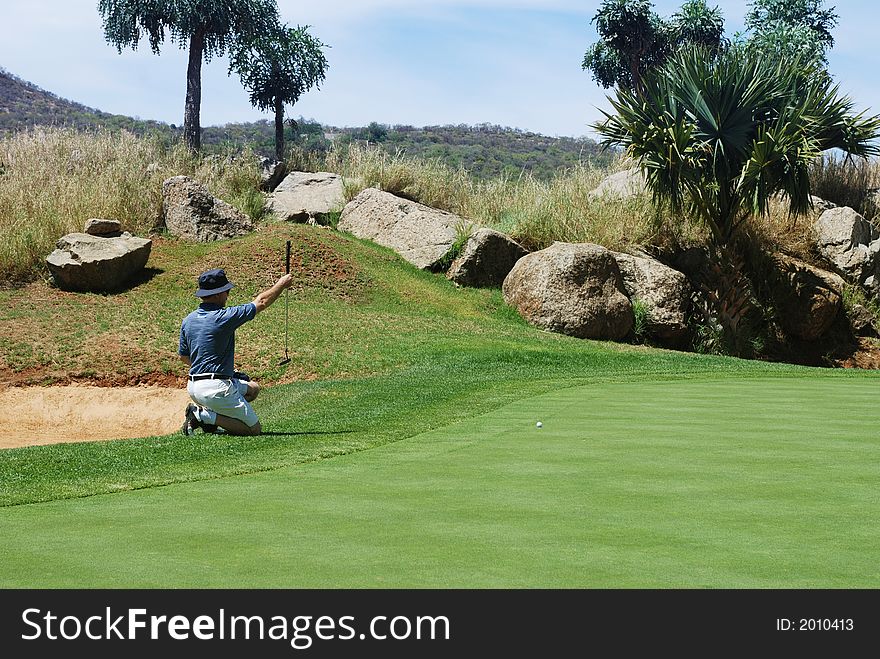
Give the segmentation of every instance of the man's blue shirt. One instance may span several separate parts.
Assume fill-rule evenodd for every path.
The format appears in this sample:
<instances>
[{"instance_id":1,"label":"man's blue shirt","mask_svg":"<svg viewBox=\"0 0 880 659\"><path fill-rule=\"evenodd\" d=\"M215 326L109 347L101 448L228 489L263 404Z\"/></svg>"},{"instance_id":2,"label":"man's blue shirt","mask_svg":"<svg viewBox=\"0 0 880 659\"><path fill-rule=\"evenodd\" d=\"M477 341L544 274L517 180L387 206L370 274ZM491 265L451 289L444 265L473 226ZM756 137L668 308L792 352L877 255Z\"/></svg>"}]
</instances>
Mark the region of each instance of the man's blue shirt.
<instances>
[{"instance_id":1,"label":"man's blue shirt","mask_svg":"<svg viewBox=\"0 0 880 659\"><path fill-rule=\"evenodd\" d=\"M178 351L180 355L191 359L190 374L215 373L231 376L234 372L235 331L239 327L254 318L257 312L255 304L250 302L243 305L228 307L222 307L216 304L202 303L182 321Z\"/></svg>"}]
</instances>

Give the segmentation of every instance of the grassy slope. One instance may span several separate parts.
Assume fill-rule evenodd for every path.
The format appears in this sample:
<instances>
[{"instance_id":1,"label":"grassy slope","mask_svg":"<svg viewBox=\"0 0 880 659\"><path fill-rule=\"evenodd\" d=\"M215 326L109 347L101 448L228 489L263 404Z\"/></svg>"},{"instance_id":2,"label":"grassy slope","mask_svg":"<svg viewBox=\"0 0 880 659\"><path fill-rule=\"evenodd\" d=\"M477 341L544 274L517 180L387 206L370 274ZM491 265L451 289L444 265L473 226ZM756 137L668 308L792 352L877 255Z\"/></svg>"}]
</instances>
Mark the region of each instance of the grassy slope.
<instances>
[{"instance_id":1,"label":"grassy slope","mask_svg":"<svg viewBox=\"0 0 880 659\"><path fill-rule=\"evenodd\" d=\"M328 230L308 227L269 225L251 236L215 245L195 245L169 240L158 240L149 263L155 276L129 292L112 296L68 294L35 283L26 289L0 292L0 355L4 379L34 382L64 380L69 374L105 382L173 380L183 372L174 355L180 319L194 306L193 285L197 273L214 266L225 267L236 285L234 300L245 301L280 274L284 240L292 236L297 284L290 297L290 340L292 363L285 370L277 367L283 344L283 301L238 332L238 365L266 383L276 383L257 401L267 434L256 439L189 439L178 437L26 448L0 452L0 502L5 505L123 490L264 470L375 446L483 412L520 397L587 380L640 378L705 373L810 373L805 369L583 341L537 331L526 325L503 304L498 291L457 289L441 277L417 271L386 250Z\"/></svg>"},{"instance_id":2,"label":"grassy slope","mask_svg":"<svg viewBox=\"0 0 880 659\"><path fill-rule=\"evenodd\" d=\"M505 308L497 291L458 290L439 276L417 272L388 251L331 231L297 226L269 226L243 239L208 246L158 240L150 265L155 276L126 294L103 297L65 294L39 285L0 294L6 372L15 377L53 379L68 371L112 381L140 363L146 382L179 373L173 357L179 318L192 307L193 275L213 264L227 267L244 300L278 274L284 239L294 238L298 284L291 298L291 371L277 369L283 337L283 308L277 305L242 331L240 363L272 386L257 402L268 433L255 439L171 436L0 451L1 584L5 587L186 586L463 586L658 586L876 586L878 557L871 543L877 486L877 446L858 414L869 407L877 381L872 373L818 370L586 341L536 331ZM83 323L89 326L75 341L66 336ZM138 359L120 364L121 351L133 352Z\"/></svg>"}]
</instances>

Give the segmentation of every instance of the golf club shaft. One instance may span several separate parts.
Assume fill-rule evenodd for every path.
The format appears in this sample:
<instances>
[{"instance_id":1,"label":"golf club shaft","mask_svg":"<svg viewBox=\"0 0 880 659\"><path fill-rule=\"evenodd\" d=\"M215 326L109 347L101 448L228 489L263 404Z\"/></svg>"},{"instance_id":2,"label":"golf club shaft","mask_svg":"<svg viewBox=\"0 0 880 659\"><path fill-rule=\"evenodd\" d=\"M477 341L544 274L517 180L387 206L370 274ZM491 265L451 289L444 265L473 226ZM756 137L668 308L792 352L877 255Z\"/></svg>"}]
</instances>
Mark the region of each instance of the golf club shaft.
<instances>
[{"instance_id":1,"label":"golf club shaft","mask_svg":"<svg viewBox=\"0 0 880 659\"><path fill-rule=\"evenodd\" d=\"M285 290L285 359L288 359L288 328L289 306L289 300L288 296L289 288ZM286 243L285 274L290 274L291 241L289 239Z\"/></svg>"}]
</instances>

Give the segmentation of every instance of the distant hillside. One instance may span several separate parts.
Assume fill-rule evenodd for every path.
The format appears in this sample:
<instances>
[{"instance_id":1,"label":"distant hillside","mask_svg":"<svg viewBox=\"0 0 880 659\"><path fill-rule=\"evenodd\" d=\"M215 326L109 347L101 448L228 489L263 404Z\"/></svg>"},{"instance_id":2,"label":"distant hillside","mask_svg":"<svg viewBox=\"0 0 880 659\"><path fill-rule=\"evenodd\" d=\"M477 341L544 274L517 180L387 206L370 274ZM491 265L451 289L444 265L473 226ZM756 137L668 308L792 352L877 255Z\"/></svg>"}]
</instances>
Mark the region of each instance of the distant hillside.
<instances>
[{"instance_id":1,"label":"distant hillside","mask_svg":"<svg viewBox=\"0 0 880 659\"><path fill-rule=\"evenodd\" d=\"M406 125L390 126L373 122L365 127L345 127L323 126L318 122L301 118L285 126L287 144L297 144L309 151L325 152L333 146L343 147L353 142L378 146L393 155L398 153L422 159L436 159L453 168L462 166L479 180L505 175L516 177L526 172L541 180L548 180L560 171L588 161L600 166L608 165L617 154L602 150L595 141L587 138L550 137L513 128L487 124L414 127ZM208 148L225 144L251 144L257 152L269 156L274 152L274 123L266 121L228 125L203 129L202 145Z\"/></svg>"},{"instance_id":2,"label":"distant hillside","mask_svg":"<svg viewBox=\"0 0 880 659\"><path fill-rule=\"evenodd\" d=\"M138 120L126 116L107 113L57 96L0 68L0 135L40 125L64 126L82 129L104 128L109 129L125 129L140 135L155 132L166 134L170 137L176 132L174 128L161 122Z\"/></svg>"},{"instance_id":3,"label":"distant hillside","mask_svg":"<svg viewBox=\"0 0 880 659\"><path fill-rule=\"evenodd\" d=\"M595 141L587 138L550 137L514 128L488 124L431 126L420 128L409 126L387 126L373 123L365 128L341 130L335 142L359 141L377 144L391 153L400 152L410 156L428 159L437 159L453 167L462 166L478 178L492 178L500 175L517 176L527 171L538 179L547 180L563 169L571 168L579 162L592 162L598 165L607 165L614 155L601 149Z\"/></svg>"},{"instance_id":4,"label":"distant hillside","mask_svg":"<svg viewBox=\"0 0 880 659\"><path fill-rule=\"evenodd\" d=\"M352 142L374 144L392 154L400 153L413 157L438 160L452 167L464 167L476 178L485 179L502 175L517 176L528 172L540 180L549 180L559 171L587 161L600 165L606 165L614 155L600 150L595 141L586 138L550 137L513 128L487 124L415 127L406 125L390 126L374 122L365 127L332 127L301 117L285 126L287 145L298 145L308 151L323 153L334 146L343 147ZM127 130L138 135L158 135L170 142L182 136L181 128L172 124L107 113L57 96L0 68L0 136L42 125L66 126L81 129ZM270 157L274 154L274 123L267 120L202 128L202 143L204 151L213 152L250 146L256 153Z\"/></svg>"}]
</instances>

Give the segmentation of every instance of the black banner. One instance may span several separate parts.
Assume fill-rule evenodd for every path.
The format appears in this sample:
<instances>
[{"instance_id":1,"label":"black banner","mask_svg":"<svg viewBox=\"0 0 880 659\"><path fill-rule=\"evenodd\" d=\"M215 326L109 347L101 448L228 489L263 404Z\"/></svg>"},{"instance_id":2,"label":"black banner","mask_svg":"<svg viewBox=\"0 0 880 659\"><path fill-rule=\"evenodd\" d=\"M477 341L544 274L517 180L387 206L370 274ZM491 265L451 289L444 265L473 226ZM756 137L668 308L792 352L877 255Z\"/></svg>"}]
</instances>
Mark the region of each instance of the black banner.
<instances>
[{"instance_id":1,"label":"black banner","mask_svg":"<svg viewBox=\"0 0 880 659\"><path fill-rule=\"evenodd\" d=\"M880 638L880 591L868 590L0 590L0 644L6 656L58 656L62 652L85 651L91 657L139 656L161 652L163 658L194 656L192 652L226 650L262 657L326 657L368 653L391 657L438 657L460 652L548 653L558 654L651 651L699 652L773 650L790 652L821 649L836 652L876 646Z\"/></svg>"}]
</instances>

